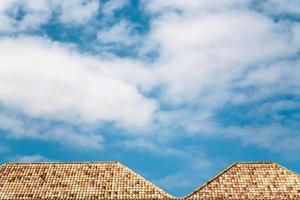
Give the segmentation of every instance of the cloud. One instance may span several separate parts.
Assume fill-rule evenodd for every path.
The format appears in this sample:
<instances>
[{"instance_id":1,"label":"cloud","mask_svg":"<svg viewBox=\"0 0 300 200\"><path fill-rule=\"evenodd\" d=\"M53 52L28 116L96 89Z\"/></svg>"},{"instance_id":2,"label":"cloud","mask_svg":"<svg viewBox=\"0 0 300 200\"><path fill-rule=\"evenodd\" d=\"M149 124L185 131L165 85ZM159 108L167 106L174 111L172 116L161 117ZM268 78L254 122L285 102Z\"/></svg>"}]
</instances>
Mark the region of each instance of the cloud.
<instances>
[{"instance_id":1,"label":"cloud","mask_svg":"<svg viewBox=\"0 0 300 200\"><path fill-rule=\"evenodd\" d=\"M156 179L156 184L160 185L167 190L174 190L182 188L189 187L192 185L193 185L191 181L193 181L188 179L190 178L187 178L187 174L182 172L177 172L179 173L174 173L176 174L169 175L161 179L157 180Z\"/></svg>"},{"instance_id":2,"label":"cloud","mask_svg":"<svg viewBox=\"0 0 300 200\"><path fill-rule=\"evenodd\" d=\"M251 95L251 96L241 92L240 101L248 102L253 101L260 99L265 98L272 95L284 95L282 94L299 95L300 93L299 86L299 76L300 70L299 66L300 60L298 59L286 60L273 63L251 70L243 76L240 80L236 82L235 87L240 89L241 91L246 90L243 88L255 87L256 89Z\"/></svg>"},{"instance_id":3,"label":"cloud","mask_svg":"<svg viewBox=\"0 0 300 200\"><path fill-rule=\"evenodd\" d=\"M178 158L186 158L187 154L188 153L184 150L178 149L174 147L169 146L168 144L164 144L160 139L156 140L152 138L139 137L135 137L135 138L126 139L121 141L116 142L115 145L130 150L145 151L155 155L162 156L170 156Z\"/></svg>"},{"instance_id":4,"label":"cloud","mask_svg":"<svg viewBox=\"0 0 300 200\"><path fill-rule=\"evenodd\" d=\"M100 4L99 5L99 0L73 0L69 1L53 1L57 4L54 5L61 9L60 10L60 21L63 23L75 23L80 24L85 22L95 16L99 10Z\"/></svg>"},{"instance_id":5,"label":"cloud","mask_svg":"<svg viewBox=\"0 0 300 200\"><path fill-rule=\"evenodd\" d=\"M143 67L143 63L136 61L114 57L106 57L102 59L96 56L81 54L72 46L56 43L44 38L34 37L18 37L14 38L1 38L0 43L0 101L2 106L0 118L0 128L10 138L18 139L27 138L54 142L71 147L81 146L85 149L102 149L104 141L102 133L89 132L75 129L74 126L87 127L108 122L120 127L130 130L140 130L140 132L151 123L156 109L156 102L144 95L143 91L149 90L155 82L151 70Z\"/></svg>"},{"instance_id":6,"label":"cloud","mask_svg":"<svg viewBox=\"0 0 300 200\"><path fill-rule=\"evenodd\" d=\"M134 25L124 20L123 20L110 27L107 29L102 30L97 33L97 38L100 42L103 45L107 45L114 49L118 46L131 46L137 43L141 40L140 36L134 31Z\"/></svg>"},{"instance_id":7,"label":"cloud","mask_svg":"<svg viewBox=\"0 0 300 200\"><path fill-rule=\"evenodd\" d=\"M95 57L86 56L78 53L74 50L63 45L58 44L45 39L20 37L18 38L1 38L0 43L0 101L7 106L19 109L30 116L52 119L72 120L90 123L100 121L115 122L121 125L137 128L147 125L151 120L156 106L154 101L145 97L140 91L138 87L140 79L133 74L131 78L126 75L134 69L136 64L132 61L128 60L120 61L122 60L101 60Z\"/></svg>"},{"instance_id":8,"label":"cloud","mask_svg":"<svg viewBox=\"0 0 300 200\"><path fill-rule=\"evenodd\" d=\"M0 116L0 130L10 139L22 139L26 138L51 142L56 142L62 145L67 146L70 148L79 149L102 149L104 146L104 140L101 134L81 131L81 132L75 130L70 124L62 123L58 125L48 120L42 120L30 118L26 116L22 116L17 114L12 111L3 111L2 109Z\"/></svg>"},{"instance_id":9,"label":"cloud","mask_svg":"<svg viewBox=\"0 0 300 200\"><path fill-rule=\"evenodd\" d=\"M104 147L104 140L102 136L98 133L99 134L91 133L86 133L84 134L76 132L74 130L66 128L60 127L54 129L42 134L42 137L49 138L55 138L55 140L60 141L60 143L69 145L70 146L75 149L79 147L85 149L103 149Z\"/></svg>"},{"instance_id":10,"label":"cloud","mask_svg":"<svg viewBox=\"0 0 300 200\"><path fill-rule=\"evenodd\" d=\"M266 0L268 1L263 1L259 3L260 6L265 13L273 15L292 14L296 14L300 12L300 2L298 1L288 0L284 2L283 2L279 0Z\"/></svg>"},{"instance_id":11,"label":"cloud","mask_svg":"<svg viewBox=\"0 0 300 200\"><path fill-rule=\"evenodd\" d=\"M293 157L299 153L299 149L298 146L300 141L300 137L297 131L299 128L299 119L300 107L299 100L296 96L289 99L277 96L278 99L270 99L263 102L249 104L247 103L237 106L229 107L226 113L228 119L219 124L215 131L228 137L234 137L240 139L243 145L253 145L279 153L280 153L289 157ZM235 118L243 122L242 124L231 120Z\"/></svg>"},{"instance_id":12,"label":"cloud","mask_svg":"<svg viewBox=\"0 0 300 200\"><path fill-rule=\"evenodd\" d=\"M292 2L288 5L283 5L278 1L265 1L254 6L252 1L188 1L183 3L177 0L161 1L153 1L144 3L147 12L155 15L152 19L148 39L157 45L159 55L154 64L156 75L161 86L158 96L163 109L156 113L155 118L159 128L175 133L178 138L207 136L214 137L221 136L229 139L238 138L243 145L253 145L273 151L280 152L294 152L299 141L299 136L295 133L297 114L282 114L290 105L294 111L299 102L295 99L290 102L281 102L287 96L299 97L299 62L297 58L299 50L299 23L290 19L277 19L264 8L271 5L276 8L276 15L283 15L287 13L293 13L297 11L290 9L296 4ZM256 108L261 112L253 114L240 113L242 107L257 105L263 104ZM228 116L233 109L233 116L227 120ZM268 102L273 104L268 106L262 102ZM259 120L260 124L251 123ZM277 109L276 111L270 112L270 109ZM291 146L287 148L289 141ZM188 132L188 136L183 135Z\"/></svg>"},{"instance_id":13,"label":"cloud","mask_svg":"<svg viewBox=\"0 0 300 200\"><path fill-rule=\"evenodd\" d=\"M171 142L167 140L162 139L163 136L160 134L155 135L151 137L150 134L147 139L145 136L137 136L133 138L123 139L115 141L114 145L123 149L136 152L136 151L145 153L168 159L172 162L174 162L175 169L171 169L164 177L154 180L153 181L158 185L165 190L170 191L188 191L193 189L197 187L200 182L205 180L218 170L218 166L222 166L224 165L219 159L214 157L210 157L206 152L206 148L202 146L198 145L189 145L187 146L175 145ZM176 137L174 134L172 138Z\"/></svg>"},{"instance_id":14,"label":"cloud","mask_svg":"<svg viewBox=\"0 0 300 200\"><path fill-rule=\"evenodd\" d=\"M112 0L108 1L103 5L101 10L103 14L107 16L107 17L111 17L113 15L115 11L119 10L125 6L128 2L127 0Z\"/></svg>"},{"instance_id":15,"label":"cloud","mask_svg":"<svg viewBox=\"0 0 300 200\"><path fill-rule=\"evenodd\" d=\"M0 31L5 32L10 32L21 31L29 29L35 29L50 19L51 11L45 1L17 1L9 0L4 2L0 11L0 19L6 23L1 23L0 27Z\"/></svg>"},{"instance_id":16,"label":"cloud","mask_svg":"<svg viewBox=\"0 0 300 200\"><path fill-rule=\"evenodd\" d=\"M201 147L197 146L192 146L190 147L181 149L185 156L177 158L179 165L179 169L176 171L160 179L155 180L154 182L161 187L168 191L191 191L198 187L201 182L207 181L207 179L216 173L224 164L217 158L212 158L205 154L205 149ZM179 195L185 195L185 193Z\"/></svg>"},{"instance_id":17,"label":"cloud","mask_svg":"<svg viewBox=\"0 0 300 200\"><path fill-rule=\"evenodd\" d=\"M161 14L168 12L184 12L209 11L209 12L213 11L226 10L236 8L243 8L247 6L248 6L251 1L249 0L242 1L234 0L224 0L220 1L216 0L197 0L199 1L189 0L184 1L176 0L167 0L163 1L155 0L152 0L148 1L144 1L144 5L147 11L154 12L163 13Z\"/></svg>"},{"instance_id":18,"label":"cloud","mask_svg":"<svg viewBox=\"0 0 300 200\"><path fill-rule=\"evenodd\" d=\"M10 151L10 148L9 147L5 145L1 145L0 148L0 154L6 153L6 152Z\"/></svg>"},{"instance_id":19,"label":"cloud","mask_svg":"<svg viewBox=\"0 0 300 200\"><path fill-rule=\"evenodd\" d=\"M41 25L43 25L53 19L58 19L59 23L66 24L79 25L90 20L94 16L95 16L99 9L99 0L77 0L61 1L53 0L49 1L45 0L23 0L19 1L13 0L5 0L1 1L0 12L0 19L1 23L0 28L0 32L9 32L7 33L15 32L33 30L39 29Z\"/></svg>"},{"instance_id":20,"label":"cloud","mask_svg":"<svg viewBox=\"0 0 300 200\"><path fill-rule=\"evenodd\" d=\"M18 155L11 159L11 162L47 162L51 161L47 158L43 156L38 154L33 154L35 155L21 155L23 156Z\"/></svg>"},{"instance_id":21,"label":"cloud","mask_svg":"<svg viewBox=\"0 0 300 200\"><path fill-rule=\"evenodd\" d=\"M199 182L206 180L218 171L225 164L220 159L214 156L210 156L208 155L204 146L196 145L182 145L175 142L175 144L167 140L164 140L162 134L155 134L155 132L153 136L149 135L147 139L145 136L140 136L132 137L127 139L117 140L114 145L118 147L124 148L130 151L137 151L145 153L146 152L159 157L163 157L167 159L171 159L171 162L174 162L175 169L169 170L168 174L161 178L154 180L153 181L162 188L168 191L190 191L197 187L198 187ZM172 135L172 140L177 135Z\"/></svg>"},{"instance_id":22,"label":"cloud","mask_svg":"<svg viewBox=\"0 0 300 200\"><path fill-rule=\"evenodd\" d=\"M188 1L172 0L161 1L155 0L143 1L145 16L149 17L149 32L141 34L135 32L136 25L124 18L114 16L115 11L122 9L128 2L115 0L104 3L100 11L112 25L106 28L107 22L100 21L98 25L106 25L95 30L96 39L90 43L102 50L101 55L88 55L79 51L73 46L54 42L44 38L18 36L0 39L0 101L6 107L14 109L31 118L42 120L57 120L72 124L96 124L100 122L110 122L131 132L151 132L154 137L134 138L126 138L122 145L129 149L143 149L155 153L159 152L158 144L163 144L165 152L170 155L182 154L167 146L168 140L173 140L183 137L218 136L222 135L229 139L238 137L243 145L254 145L272 150L271 142L277 144L277 151L286 147L288 143L292 143L290 150L295 148L299 140L295 132L297 114L283 115L279 113L300 104L297 100L287 101L277 96L299 96L299 60L300 29L299 23L285 16L297 13L297 3L290 1L284 4L276 0L267 0L254 5L254 1L226 0L222 1L210 0ZM0 7L1 30L22 30L38 27L54 18L64 25L83 24L98 14L99 2L73 0L64 2L52 1L29 2L25 1L3 1ZM97 135L79 134L71 128L64 128L53 132L53 140L84 141L85 146L100 147L103 142L101 137ZM16 137L25 134L24 119L11 122L4 117L1 128L9 130ZM135 45L139 47L138 54L134 59L122 58L114 55L114 51L121 51L126 55ZM25 137L42 138L51 138L47 133L30 131ZM247 112L238 115L240 109L249 106L256 107ZM149 60L140 55L150 53L157 55ZM231 113L235 116L229 122L223 113ZM261 123L254 124L249 121L257 122L257 117ZM285 124L288 119L290 127Z\"/></svg>"},{"instance_id":23,"label":"cloud","mask_svg":"<svg viewBox=\"0 0 300 200\"><path fill-rule=\"evenodd\" d=\"M196 14L191 16L171 14L163 17L153 22L151 36L152 40L157 41L160 45L159 74L163 83L167 89L166 92L170 100L177 102L194 100L200 97L209 98L207 95L218 93L223 100L231 96L225 93L230 89L232 81L239 78L240 74L264 62L268 62L286 56L292 55L297 52L299 46L295 42L298 36L292 34L295 25L276 23L264 16L250 11L244 11L242 12L234 11L227 13L213 13L204 15ZM223 102L218 102L221 106ZM179 31L171 31L176 29ZM215 96L212 96L216 101Z\"/></svg>"},{"instance_id":24,"label":"cloud","mask_svg":"<svg viewBox=\"0 0 300 200\"><path fill-rule=\"evenodd\" d=\"M299 147L300 138L295 128L299 128L298 124L290 123L287 124L292 126L291 127L287 127L281 124L275 122L275 123L268 124L257 126L253 126L249 125L247 126L219 127L224 129L223 134L232 137L240 139L241 143L244 145L256 146L262 149L266 149L275 153L279 153L285 156L285 158L295 159L299 153Z\"/></svg>"}]
</instances>

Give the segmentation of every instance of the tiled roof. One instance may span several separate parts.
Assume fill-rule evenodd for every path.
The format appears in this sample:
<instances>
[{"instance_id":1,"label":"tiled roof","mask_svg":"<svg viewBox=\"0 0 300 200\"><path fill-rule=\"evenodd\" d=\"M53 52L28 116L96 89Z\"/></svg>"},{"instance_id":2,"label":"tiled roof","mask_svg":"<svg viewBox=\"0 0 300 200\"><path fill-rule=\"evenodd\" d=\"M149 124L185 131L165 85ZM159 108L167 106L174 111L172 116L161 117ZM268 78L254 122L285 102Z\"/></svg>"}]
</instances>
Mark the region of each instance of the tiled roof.
<instances>
[{"instance_id":1,"label":"tiled roof","mask_svg":"<svg viewBox=\"0 0 300 200\"><path fill-rule=\"evenodd\" d=\"M168 194L118 162L96 162L94 163L24 163L6 164L0 167L0 200L83 200L116 199L116 200L133 199L157 200L162 199L176 199L176 198ZM300 175L272 162L259 162L254 163L235 163L206 183L198 189L185 197L177 199L193 200L213 200L262 199L266 200L275 199L300 199Z\"/></svg>"},{"instance_id":2,"label":"tiled roof","mask_svg":"<svg viewBox=\"0 0 300 200\"><path fill-rule=\"evenodd\" d=\"M293 172L273 162L259 162L255 163L236 163L232 165L192 193L186 196L184 199L189 200L219 200L224 199L228 200L247 199L262 199L266 200L271 199L300 199L300 175Z\"/></svg>"},{"instance_id":3,"label":"tiled roof","mask_svg":"<svg viewBox=\"0 0 300 200\"><path fill-rule=\"evenodd\" d=\"M118 162L98 162L96 163L29 163L7 164L3 165L0 169L0 200L23 200L27 199L44 200L69 200L73 199L80 200L113 199L168 199L173 197L157 187Z\"/></svg>"}]
</instances>

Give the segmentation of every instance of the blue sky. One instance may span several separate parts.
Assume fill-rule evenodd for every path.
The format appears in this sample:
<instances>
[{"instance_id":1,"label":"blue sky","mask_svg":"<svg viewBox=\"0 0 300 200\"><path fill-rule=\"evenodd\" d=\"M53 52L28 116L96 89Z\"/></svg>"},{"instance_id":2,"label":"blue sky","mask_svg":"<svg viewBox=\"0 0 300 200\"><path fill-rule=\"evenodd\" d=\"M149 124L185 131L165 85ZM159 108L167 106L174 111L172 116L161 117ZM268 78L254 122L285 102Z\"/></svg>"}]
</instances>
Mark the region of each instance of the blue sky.
<instances>
[{"instance_id":1,"label":"blue sky","mask_svg":"<svg viewBox=\"0 0 300 200\"><path fill-rule=\"evenodd\" d=\"M47 161L97 161L116 160L121 162L175 196L184 196L234 161L274 161L299 173L300 113L300 1L266 0L262 1L250 0L241 1L235 0L102 0L2 0L0 7L0 162Z\"/></svg>"}]
</instances>

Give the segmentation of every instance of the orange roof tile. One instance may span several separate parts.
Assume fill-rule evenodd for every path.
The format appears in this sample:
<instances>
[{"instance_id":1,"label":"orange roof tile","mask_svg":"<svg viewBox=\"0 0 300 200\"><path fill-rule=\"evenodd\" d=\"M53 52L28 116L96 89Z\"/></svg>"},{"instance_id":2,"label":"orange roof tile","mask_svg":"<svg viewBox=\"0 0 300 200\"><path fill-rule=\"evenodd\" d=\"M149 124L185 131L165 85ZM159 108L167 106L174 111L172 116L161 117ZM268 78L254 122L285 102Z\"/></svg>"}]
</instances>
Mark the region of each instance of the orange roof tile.
<instances>
[{"instance_id":1,"label":"orange roof tile","mask_svg":"<svg viewBox=\"0 0 300 200\"><path fill-rule=\"evenodd\" d=\"M169 199L174 198L140 176L118 162L96 162L94 163L24 163L6 164L0 167L0 200L23 200L27 199L50 200L54 199L61 200L73 199L80 200L109 199Z\"/></svg>"},{"instance_id":2,"label":"orange roof tile","mask_svg":"<svg viewBox=\"0 0 300 200\"><path fill-rule=\"evenodd\" d=\"M0 200L23 200L27 199L36 200L69 200L73 199L80 200L109 199L176 199L176 198L168 194L118 162L97 162L93 163L18 163L6 164L0 167ZM258 162L254 163L235 163L219 174L195 191L188 195L180 199L194 200L245 199L300 199L300 175L297 174L273 162Z\"/></svg>"},{"instance_id":3,"label":"orange roof tile","mask_svg":"<svg viewBox=\"0 0 300 200\"><path fill-rule=\"evenodd\" d=\"M228 200L247 199L294 199L300 199L300 175L293 172L273 162L253 162L249 163L235 163L193 192L182 199L191 200L217 200L224 199Z\"/></svg>"}]
</instances>

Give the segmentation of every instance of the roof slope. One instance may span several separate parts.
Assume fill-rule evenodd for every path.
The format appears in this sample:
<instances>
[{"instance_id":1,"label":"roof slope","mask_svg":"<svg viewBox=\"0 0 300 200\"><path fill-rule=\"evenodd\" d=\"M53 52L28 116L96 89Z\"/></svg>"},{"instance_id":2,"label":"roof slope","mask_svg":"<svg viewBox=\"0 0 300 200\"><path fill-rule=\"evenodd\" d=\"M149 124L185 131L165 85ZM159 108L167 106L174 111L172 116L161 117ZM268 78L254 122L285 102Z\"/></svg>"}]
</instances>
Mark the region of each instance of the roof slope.
<instances>
[{"instance_id":1,"label":"roof slope","mask_svg":"<svg viewBox=\"0 0 300 200\"><path fill-rule=\"evenodd\" d=\"M95 163L25 163L9 164L3 165L0 169L0 200L6 200L10 199L18 200L29 199L50 200L54 199L58 200L73 199L80 200L109 199L168 199L173 197L171 196L143 178L126 167L117 162L99 162Z\"/></svg>"},{"instance_id":2,"label":"roof slope","mask_svg":"<svg viewBox=\"0 0 300 200\"><path fill-rule=\"evenodd\" d=\"M288 170L285 168L273 162L256 162L252 163L235 163L202 186L191 194L187 195L184 199L195 200L210 199L208 200L221 199L227 199L231 200L236 199L300 199L300 175Z\"/></svg>"}]
</instances>

